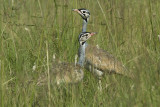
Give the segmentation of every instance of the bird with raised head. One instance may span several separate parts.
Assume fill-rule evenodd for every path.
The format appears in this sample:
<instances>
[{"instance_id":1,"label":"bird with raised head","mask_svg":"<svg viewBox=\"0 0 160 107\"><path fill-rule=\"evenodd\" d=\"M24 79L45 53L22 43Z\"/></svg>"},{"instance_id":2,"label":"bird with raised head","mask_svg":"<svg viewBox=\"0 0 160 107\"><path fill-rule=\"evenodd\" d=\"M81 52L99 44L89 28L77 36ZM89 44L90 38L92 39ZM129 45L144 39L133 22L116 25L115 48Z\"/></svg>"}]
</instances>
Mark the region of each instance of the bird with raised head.
<instances>
[{"instance_id":1,"label":"bird with raised head","mask_svg":"<svg viewBox=\"0 0 160 107\"><path fill-rule=\"evenodd\" d=\"M127 76L126 73L126 69L123 64L110 54L106 51L97 47L97 46L90 45L86 43L85 44L87 45L86 50L85 64L85 68L86 68L90 71L91 71L99 77L100 77L105 73L114 73L121 74ZM82 18L83 19L83 23L82 32L86 32L87 28L87 24L89 20L90 14L89 10L83 8L81 9L73 9L73 11L77 12Z\"/></svg>"}]
</instances>

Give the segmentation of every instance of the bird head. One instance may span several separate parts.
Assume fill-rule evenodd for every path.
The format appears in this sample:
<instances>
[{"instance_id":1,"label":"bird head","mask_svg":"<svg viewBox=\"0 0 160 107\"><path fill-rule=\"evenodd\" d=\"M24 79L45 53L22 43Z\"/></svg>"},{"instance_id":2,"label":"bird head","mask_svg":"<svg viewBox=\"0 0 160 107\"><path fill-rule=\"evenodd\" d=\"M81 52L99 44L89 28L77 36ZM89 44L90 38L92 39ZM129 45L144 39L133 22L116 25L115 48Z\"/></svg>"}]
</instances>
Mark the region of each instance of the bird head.
<instances>
[{"instance_id":1,"label":"bird head","mask_svg":"<svg viewBox=\"0 0 160 107\"><path fill-rule=\"evenodd\" d=\"M87 22L89 20L90 14L89 10L83 8L81 9L71 9L76 12Z\"/></svg>"},{"instance_id":2,"label":"bird head","mask_svg":"<svg viewBox=\"0 0 160 107\"><path fill-rule=\"evenodd\" d=\"M82 32L79 36L79 41L80 45L84 45L85 42L92 36L96 34L96 32Z\"/></svg>"}]
</instances>

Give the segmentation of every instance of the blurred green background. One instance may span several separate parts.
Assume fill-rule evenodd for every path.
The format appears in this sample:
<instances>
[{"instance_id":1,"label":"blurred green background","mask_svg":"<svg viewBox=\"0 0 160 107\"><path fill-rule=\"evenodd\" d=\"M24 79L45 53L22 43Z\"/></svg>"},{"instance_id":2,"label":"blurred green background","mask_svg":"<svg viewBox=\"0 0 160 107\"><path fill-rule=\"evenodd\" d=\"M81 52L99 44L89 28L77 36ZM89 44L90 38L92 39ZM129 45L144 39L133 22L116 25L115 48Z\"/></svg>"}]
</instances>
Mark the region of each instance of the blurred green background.
<instances>
[{"instance_id":1,"label":"blurred green background","mask_svg":"<svg viewBox=\"0 0 160 107\"><path fill-rule=\"evenodd\" d=\"M15 107L19 106L21 107L25 106L29 107L34 106L39 106L43 107L50 106L72 106L76 107L89 106L119 106L123 107L128 106L141 107L160 106L160 83L159 79L160 65L160 45L157 34L160 34L160 0L2 0L0 5L1 7L0 36L0 85L0 107ZM82 29L82 18L76 13L71 10L75 8L85 8L89 10L91 14L88 26L87 31L91 32L92 31L99 33L87 41L91 45L99 45L102 49L106 50L114 56L126 66L130 72L134 74L135 78L132 80L119 75L105 75L102 81L102 93L98 89L98 79L89 72L85 70L85 76L83 81L74 85L66 85L56 88L51 84L40 86L36 84L40 81L39 78L44 75L47 76L47 71L51 69L53 53L56 53L56 57L62 61L69 62L74 62L74 57L77 53L79 44L78 41L78 36ZM49 76L52 80L52 75Z\"/></svg>"}]
</instances>

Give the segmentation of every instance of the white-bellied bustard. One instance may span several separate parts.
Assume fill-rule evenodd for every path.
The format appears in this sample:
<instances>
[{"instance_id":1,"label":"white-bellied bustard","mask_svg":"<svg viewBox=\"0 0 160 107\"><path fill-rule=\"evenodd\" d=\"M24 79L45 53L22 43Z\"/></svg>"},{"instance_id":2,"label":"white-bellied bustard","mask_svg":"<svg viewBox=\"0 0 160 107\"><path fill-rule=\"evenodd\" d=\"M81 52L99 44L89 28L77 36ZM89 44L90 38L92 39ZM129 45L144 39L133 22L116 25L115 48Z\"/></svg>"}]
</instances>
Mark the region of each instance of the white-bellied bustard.
<instances>
[{"instance_id":1,"label":"white-bellied bustard","mask_svg":"<svg viewBox=\"0 0 160 107\"><path fill-rule=\"evenodd\" d=\"M85 68L86 68L90 71L91 71L99 77L100 77L105 73L114 73L121 74L127 76L126 71L127 71L123 64L110 54L106 51L102 49L98 48L100 47L90 45L88 44L86 48L86 54L85 61L86 59ZM83 19L83 23L82 32L86 32L87 26L88 20L89 22L90 12L86 9L73 9L73 11L77 12Z\"/></svg>"}]
</instances>

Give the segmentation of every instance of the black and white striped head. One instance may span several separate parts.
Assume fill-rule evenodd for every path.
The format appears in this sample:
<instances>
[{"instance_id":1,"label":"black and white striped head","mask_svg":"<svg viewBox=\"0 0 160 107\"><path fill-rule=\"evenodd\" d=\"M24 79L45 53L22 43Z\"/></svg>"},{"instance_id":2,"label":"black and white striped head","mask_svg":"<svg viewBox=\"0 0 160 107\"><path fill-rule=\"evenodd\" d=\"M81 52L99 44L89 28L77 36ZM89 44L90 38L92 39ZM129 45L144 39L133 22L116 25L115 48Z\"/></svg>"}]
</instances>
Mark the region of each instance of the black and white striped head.
<instances>
[{"instance_id":1,"label":"black and white striped head","mask_svg":"<svg viewBox=\"0 0 160 107\"><path fill-rule=\"evenodd\" d=\"M90 14L89 10L83 8L81 9L73 9L73 11L78 12L76 13L80 14L81 17L87 22L89 20Z\"/></svg>"},{"instance_id":2,"label":"black and white striped head","mask_svg":"<svg viewBox=\"0 0 160 107\"><path fill-rule=\"evenodd\" d=\"M80 45L84 45L85 42L92 36L96 34L95 32L82 32L79 36L79 41Z\"/></svg>"}]
</instances>

